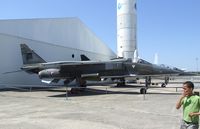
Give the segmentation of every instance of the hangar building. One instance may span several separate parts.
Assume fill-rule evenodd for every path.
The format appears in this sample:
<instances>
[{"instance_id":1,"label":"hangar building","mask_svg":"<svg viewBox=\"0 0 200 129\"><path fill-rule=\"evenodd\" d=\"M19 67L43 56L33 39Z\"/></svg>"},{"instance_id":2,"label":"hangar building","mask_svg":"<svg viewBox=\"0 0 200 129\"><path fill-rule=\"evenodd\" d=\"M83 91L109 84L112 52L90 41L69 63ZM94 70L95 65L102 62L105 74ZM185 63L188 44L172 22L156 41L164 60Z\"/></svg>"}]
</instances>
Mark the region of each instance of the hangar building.
<instances>
[{"instance_id":1,"label":"hangar building","mask_svg":"<svg viewBox=\"0 0 200 129\"><path fill-rule=\"evenodd\" d=\"M49 18L47 19L30 19L8 20L0 20L0 74L0 87L7 86L12 86L43 85L37 75L31 75L20 70L20 68L23 64L21 55L20 44L26 44L44 59L48 62L51 61L80 61L80 55L83 54L90 58L92 60L108 60L116 57L116 54L109 48L82 22L77 18Z\"/></svg>"}]
</instances>

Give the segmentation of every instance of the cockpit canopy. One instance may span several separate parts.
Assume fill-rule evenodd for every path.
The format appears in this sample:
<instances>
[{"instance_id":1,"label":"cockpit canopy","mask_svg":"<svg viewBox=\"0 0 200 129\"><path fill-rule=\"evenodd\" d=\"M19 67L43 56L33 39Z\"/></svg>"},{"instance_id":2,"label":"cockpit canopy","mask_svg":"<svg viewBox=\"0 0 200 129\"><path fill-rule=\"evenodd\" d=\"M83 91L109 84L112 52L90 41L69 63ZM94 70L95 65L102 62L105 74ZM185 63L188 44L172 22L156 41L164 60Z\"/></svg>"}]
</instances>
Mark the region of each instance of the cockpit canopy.
<instances>
[{"instance_id":1,"label":"cockpit canopy","mask_svg":"<svg viewBox=\"0 0 200 129\"><path fill-rule=\"evenodd\" d=\"M142 59L140 59L139 58L138 63L145 64L152 64Z\"/></svg>"}]
</instances>

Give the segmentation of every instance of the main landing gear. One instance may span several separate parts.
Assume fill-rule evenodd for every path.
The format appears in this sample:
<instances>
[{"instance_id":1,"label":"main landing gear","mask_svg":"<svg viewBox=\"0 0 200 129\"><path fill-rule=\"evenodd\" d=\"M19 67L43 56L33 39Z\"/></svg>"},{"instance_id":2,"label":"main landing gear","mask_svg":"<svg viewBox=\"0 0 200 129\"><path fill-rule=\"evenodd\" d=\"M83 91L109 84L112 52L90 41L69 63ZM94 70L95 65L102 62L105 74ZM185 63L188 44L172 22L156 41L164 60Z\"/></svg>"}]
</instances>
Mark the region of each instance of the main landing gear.
<instances>
[{"instance_id":1,"label":"main landing gear","mask_svg":"<svg viewBox=\"0 0 200 129\"><path fill-rule=\"evenodd\" d=\"M161 84L161 87L164 87L162 88L166 87L166 86L169 82L169 77L165 77L165 79L164 83Z\"/></svg>"},{"instance_id":2,"label":"main landing gear","mask_svg":"<svg viewBox=\"0 0 200 129\"><path fill-rule=\"evenodd\" d=\"M146 77L145 78L145 88L141 88L140 90L140 94L146 94L147 93L147 89L148 89L151 83L151 78L152 77L148 76Z\"/></svg>"},{"instance_id":3,"label":"main landing gear","mask_svg":"<svg viewBox=\"0 0 200 129\"><path fill-rule=\"evenodd\" d=\"M77 87L73 88L71 88L70 93L74 94L79 93L85 91L86 87L86 80L85 80L80 77L77 77L75 78L76 80ZM65 85L69 83L70 82L66 81L64 83Z\"/></svg>"},{"instance_id":4,"label":"main landing gear","mask_svg":"<svg viewBox=\"0 0 200 129\"><path fill-rule=\"evenodd\" d=\"M117 87L124 86L125 86L125 80L126 79L122 78L118 80L120 81L117 83Z\"/></svg>"}]
</instances>

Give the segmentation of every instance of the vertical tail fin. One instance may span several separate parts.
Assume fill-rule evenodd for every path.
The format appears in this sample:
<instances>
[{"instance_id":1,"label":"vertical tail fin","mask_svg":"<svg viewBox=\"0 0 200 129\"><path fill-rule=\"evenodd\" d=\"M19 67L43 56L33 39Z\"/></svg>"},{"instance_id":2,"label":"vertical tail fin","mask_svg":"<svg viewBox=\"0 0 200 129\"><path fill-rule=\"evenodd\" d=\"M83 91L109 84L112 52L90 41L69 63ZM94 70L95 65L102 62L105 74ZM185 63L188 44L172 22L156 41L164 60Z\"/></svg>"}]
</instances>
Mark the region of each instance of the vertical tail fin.
<instances>
[{"instance_id":1,"label":"vertical tail fin","mask_svg":"<svg viewBox=\"0 0 200 129\"><path fill-rule=\"evenodd\" d=\"M20 44L22 57L24 66L25 64L29 64L42 63L46 63L47 62L43 59L36 53L25 44Z\"/></svg>"}]
</instances>

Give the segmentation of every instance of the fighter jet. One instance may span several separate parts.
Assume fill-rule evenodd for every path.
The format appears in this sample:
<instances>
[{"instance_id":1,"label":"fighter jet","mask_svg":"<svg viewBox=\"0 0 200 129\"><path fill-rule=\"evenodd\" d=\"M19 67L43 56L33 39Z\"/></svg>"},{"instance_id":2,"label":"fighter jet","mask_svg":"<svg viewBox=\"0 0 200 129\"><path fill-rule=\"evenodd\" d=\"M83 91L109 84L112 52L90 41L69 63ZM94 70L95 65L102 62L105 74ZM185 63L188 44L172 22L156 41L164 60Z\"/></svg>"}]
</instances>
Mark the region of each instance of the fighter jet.
<instances>
[{"instance_id":1,"label":"fighter jet","mask_svg":"<svg viewBox=\"0 0 200 129\"><path fill-rule=\"evenodd\" d=\"M97 80L106 79L104 78L109 78L113 80L116 79L121 79L121 80L127 77L145 77L146 79L146 88L141 88L140 92L145 93L148 88L149 80L150 80L150 76L167 75L178 75L182 73L183 71L179 69L162 66L155 65L139 58L136 62L131 59L115 59L107 61L90 61L89 58L84 55L81 55L82 61L65 61L47 62L35 52L25 44L20 44L22 57L23 61L23 66L20 68L24 71L31 74L37 74L43 83L56 83L60 80L64 80L64 85L68 84L74 80L76 80L77 86L82 87L86 87L86 80L90 80L91 78Z\"/></svg>"}]
</instances>

